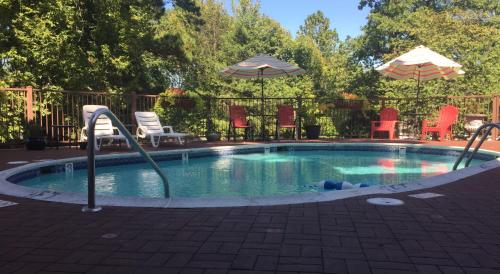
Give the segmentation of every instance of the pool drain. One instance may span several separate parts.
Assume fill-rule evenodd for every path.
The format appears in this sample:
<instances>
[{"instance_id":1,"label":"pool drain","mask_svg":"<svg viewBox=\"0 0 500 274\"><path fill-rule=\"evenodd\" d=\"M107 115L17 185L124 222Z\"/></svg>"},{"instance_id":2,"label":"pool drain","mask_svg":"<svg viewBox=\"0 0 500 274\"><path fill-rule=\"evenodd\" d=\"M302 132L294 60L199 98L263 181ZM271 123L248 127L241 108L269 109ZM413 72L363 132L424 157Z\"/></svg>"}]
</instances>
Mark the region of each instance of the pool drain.
<instances>
[{"instance_id":1,"label":"pool drain","mask_svg":"<svg viewBox=\"0 0 500 274\"><path fill-rule=\"evenodd\" d=\"M407 195L410 197L412 197L420 199L426 199L440 197L445 196L442 194L435 193L429 192L425 192L427 193L422 193Z\"/></svg>"},{"instance_id":2,"label":"pool drain","mask_svg":"<svg viewBox=\"0 0 500 274\"><path fill-rule=\"evenodd\" d=\"M102 238L107 239L113 239L118 237L118 234L112 233L106 233L108 234L104 234L100 237Z\"/></svg>"},{"instance_id":3,"label":"pool drain","mask_svg":"<svg viewBox=\"0 0 500 274\"><path fill-rule=\"evenodd\" d=\"M404 203L402 200L390 198L369 198L371 199L367 199L367 202L374 205L391 206L396 206L403 205Z\"/></svg>"}]
</instances>

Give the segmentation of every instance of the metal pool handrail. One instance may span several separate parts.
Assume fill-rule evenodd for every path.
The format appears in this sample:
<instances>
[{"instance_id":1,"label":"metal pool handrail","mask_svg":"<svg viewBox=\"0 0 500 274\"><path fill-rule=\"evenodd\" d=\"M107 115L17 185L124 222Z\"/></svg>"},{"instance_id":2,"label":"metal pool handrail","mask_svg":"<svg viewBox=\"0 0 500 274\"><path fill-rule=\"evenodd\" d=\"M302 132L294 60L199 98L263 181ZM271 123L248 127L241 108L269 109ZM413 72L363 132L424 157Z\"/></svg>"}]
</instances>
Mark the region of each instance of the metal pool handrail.
<instances>
[{"instance_id":1,"label":"metal pool handrail","mask_svg":"<svg viewBox=\"0 0 500 274\"><path fill-rule=\"evenodd\" d=\"M141 147L121 122L109 109L102 108L95 111L89 119L88 130L88 142L87 146L88 166L88 204L82 208L82 212L96 212L101 210L101 207L96 207L95 202L95 129L95 125L100 115L106 115L120 131L130 143L132 147L138 151L151 165L156 172L161 177L164 187L164 192L165 198L169 198L169 186L167 178L165 174L146 151Z\"/></svg>"},{"instance_id":2,"label":"metal pool handrail","mask_svg":"<svg viewBox=\"0 0 500 274\"><path fill-rule=\"evenodd\" d=\"M473 157L477 152L490 133L493 129L494 128L500 129L500 123L489 123L481 126L477 129L467 144L463 151L459 157L456 161L453 167L453 170L456 170L470 148L480 133L483 129L486 129L486 131L481 138L479 142L475 147L473 151L468 156L465 163L465 167L468 167L473 158Z\"/></svg>"}]
</instances>

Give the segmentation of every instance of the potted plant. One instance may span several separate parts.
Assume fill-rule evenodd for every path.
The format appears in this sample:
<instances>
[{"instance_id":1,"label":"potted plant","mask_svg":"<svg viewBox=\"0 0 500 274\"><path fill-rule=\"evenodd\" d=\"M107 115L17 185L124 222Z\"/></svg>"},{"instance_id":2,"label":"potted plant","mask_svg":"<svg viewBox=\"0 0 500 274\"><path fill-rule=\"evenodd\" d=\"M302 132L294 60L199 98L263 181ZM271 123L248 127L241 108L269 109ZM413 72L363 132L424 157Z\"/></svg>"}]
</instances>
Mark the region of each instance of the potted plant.
<instances>
[{"instance_id":1,"label":"potted plant","mask_svg":"<svg viewBox=\"0 0 500 274\"><path fill-rule=\"evenodd\" d=\"M162 123L173 126L178 132L188 132L199 135L202 131L202 122L205 116L204 107L204 103L201 97L193 91L186 91L181 95L173 94L169 92L161 93L153 108L154 112L158 115ZM195 105L191 105L193 101Z\"/></svg>"},{"instance_id":2,"label":"potted plant","mask_svg":"<svg viewBox=\"0 0 500 274\"><path fill-rule=\"evenodd\" d=\"M213 121L212 120L211 102L212 102L211 98L207 96L205 99L206 105L206 112L207 122L206 120L207 131L205 132L205 136L207 140L207 142L213 142L220 141L221 137L221 133L215 130Z\"/></svg>"},{"instance_id":3,"label":"potted plant","mask_svg":"<svg viewBox=\"0 0 500 274\"><path fill-rule=\"evenodd\" d=\"M303 113L304 123L304 128L306 133L306 137L309 139L319 139L321 129L321 125L318 124L317 119L317 115L319 114L319 110L315 109L308 109Z\"/></svg>"},{"instance_id":4,"label":"potted plant","mask_svg":"<svg viewBox=\"0 0 500 274\"><path fill-rule=\"evenodd\" d=\"M217 131L213 130L208 130L205 132L205 136L207 140L207 142L213 142L220 141L221 137L221 133Z\"/></svg>"},{"instance_id":5,"label":"potted plant","mask_svg":"<svg viewBox=\"0 0 500 274\"><path fill-rule=\"evenodd\" d=\"M27 150L41 150L45 149L47 143L46 139L43 135L43 131L41 127L35 123L34 122L30 122L26 127L25 133L26 131L25 139L26 143L25 145Z\"/></svg>"}]
</instances>

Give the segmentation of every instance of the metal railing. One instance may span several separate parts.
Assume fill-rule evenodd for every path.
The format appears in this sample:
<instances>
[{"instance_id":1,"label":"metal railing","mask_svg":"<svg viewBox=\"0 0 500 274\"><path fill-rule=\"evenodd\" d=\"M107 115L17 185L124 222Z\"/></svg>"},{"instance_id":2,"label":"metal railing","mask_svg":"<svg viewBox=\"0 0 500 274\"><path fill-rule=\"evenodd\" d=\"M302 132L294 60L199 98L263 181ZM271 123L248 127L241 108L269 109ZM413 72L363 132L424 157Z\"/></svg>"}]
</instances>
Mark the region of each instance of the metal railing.
<instances>
[{"instance_id":1,"label":"metal railing","mask_svg":"<svg viewBox=\"0 0 500 274\"><path fill-rule=\"evenodd\" d=\"M96 143L95 134L95 125L100 115L104 115L107 116L126 138L130 143L133 149L136 149L151 165L156 172L161 177L164 187L164 192L165 198L169 198L170 195L169 190L169 186L167 178L165 174L149 155L138 143L117 117L108 109L101 108L95 111L89 120L88 129L88 135L87 154L88 158L87 163L88 167L88 204L82 208L82 212L96 212L101 210L101 207L96 207L95 200L95 141Z\"/></svg>"},{"instance_id":2,"label":"metal railing","mask_svg":"<svg viewBox=\"0 0 500 274\"><path fill-rule=\"evenodd\" d=\"M93 92L83 91L52 91L27 88L0 88L0 146L18 145L23 143L23 137L29 134L28 129L32 126L38 126L42 131L44 136L52 140L59 140L63 143L68 144L80 139L81 130L84 126L81 109L85 105L105 105L133 132L135 125L134 111L162 111L159 118L181 132L188 132L195 136L203 136L208 129L225 134L229 123L229 106L234 105L244 106L248 117L256 128L255 136L259 136L263 124L267 135L273 136L275 131L276 114L278 105L291 105L302 118L308 113L315 113L316 123L321 126L321 137L332 138L345 138L370 137L370 120L377 120L380 108L391 107L399 111L398 135L404 139L413 132L416 109L416 98L390 98L378 97L367 100L300 97L266 97L263 103L260 98L250 97L211 97L201 96L201 100L204 105L198 104L193 109L187 109L156 94ZM418 113L435 116L443 105L453 105L460 109L458 122L453 126L453 130L460 139L469 135L464 126L470 119L469 115L484 115L483 121L500 122L500 94L484 95L427 97L420 99ZM52 125L67 125L72 126L58 129ZM493 140L497 136L498 130L492 130ZM262 106L264 110L264 119L262 119Z\"/></svg>"},{"instance_id":3,"label":"metal railing","mask_svg":"<svg viewBox=\"0 0 500 274\"><path fill-rule=\"evenodd\" d=\"M481 146L488 137L488 136L494 128L500 129L500 123L489 123L481 126L477 129L467 144L463 151L459 157L456 161L453 167L453 170L456 170L460 164L474 142L477 138L480 133L485 129L486 129L479 142L475 147L474 149L467 157L464 167L468 167L474 156L477 152Z\"/></svg>"}]
</instances>

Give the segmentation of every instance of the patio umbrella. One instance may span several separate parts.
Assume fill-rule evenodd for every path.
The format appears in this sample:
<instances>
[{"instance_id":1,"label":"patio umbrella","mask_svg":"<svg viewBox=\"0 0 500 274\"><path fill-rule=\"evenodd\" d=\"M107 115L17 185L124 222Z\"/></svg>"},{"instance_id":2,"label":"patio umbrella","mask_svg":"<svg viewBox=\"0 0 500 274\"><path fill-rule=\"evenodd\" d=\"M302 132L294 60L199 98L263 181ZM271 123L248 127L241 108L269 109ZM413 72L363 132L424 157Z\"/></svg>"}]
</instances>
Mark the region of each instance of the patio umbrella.
<instances>
[{"instance_id":1,"label":"patio umbrella","mask_svg":"<svg viewBox=\"0 0 500 274\"><path fill-rule=\"evenodd\" d=\"M253 57L226 68L221 71L221 75L228 77L242 78L245 79L256 78L261 79L261 116L264 121L264 78L272 78L286 76L294 76L299 75L305 72L302 68L285 62L266 54L259 54ZM261 123L261 137L264 139L265 124Z\"/></svg>"},{"instance_id":2,"label":"patio umbrella","mask_svg":"<svg viewBox=\"0 0 500 274\"><path fill-rule=\"evenodd\" d=\"M420 45L414 49L376 68L378 72L385 76L399 80L408 79L417 79L417 105L420 91L420 82L441 78L447 79L451 79L464 74L464 71L461 70L461 65L437 53L422 45Z\"/></svg>"}]
</instances>

